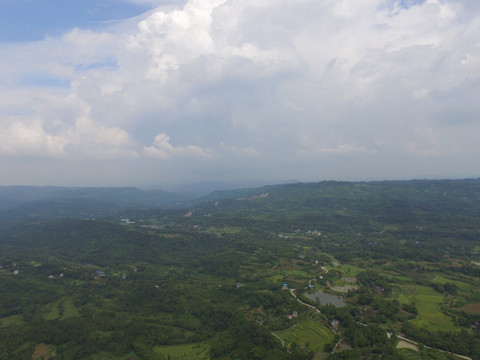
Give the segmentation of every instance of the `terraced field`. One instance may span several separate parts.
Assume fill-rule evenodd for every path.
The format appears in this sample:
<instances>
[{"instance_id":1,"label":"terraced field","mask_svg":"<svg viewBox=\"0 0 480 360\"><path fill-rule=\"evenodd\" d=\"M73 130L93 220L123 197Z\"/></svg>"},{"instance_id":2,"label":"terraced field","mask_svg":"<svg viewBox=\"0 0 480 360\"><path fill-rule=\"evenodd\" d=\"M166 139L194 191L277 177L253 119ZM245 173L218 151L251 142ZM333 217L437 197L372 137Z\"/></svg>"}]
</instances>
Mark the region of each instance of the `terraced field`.
<instances>
[{"instance_id":1,"label":"terraced field","mask_svg":"<svg viewBox=\"0 0 480 360\"><path fill-rule=\"evenodd\" d=\"M317 352L323 352L324 345L332 341L334 337L330 330L325 326L310 318L308 318L300 322L297 326L284 330L276 332L279 337L284 340L287 347L294 342L303 347L307 347L312 351Z\"/></svg>"},{"instance_id":2,"label":"terraced field","mask_svg":"<svg viewBox=\"0 0 480 360\"><path fill-rule=\"evenodd\" d=\"M166 346L159 346L155 347L155 353L163 355L166 358L173 360L196 360L209 359L208 353L209 349L207 345L203 343L197 343L195 344L174 345Z\"/></svg>"},{"instance_id":3,"label":"terraced field","mask_svg":"<svg viewBox=\"0 0 480 360\"><path fill-rule=\"evenodd\" d=\"M25 324L24 323L24 321L22 315L10 315L12 316L5 317L0 319L0 327L7 326L17 325L17 326Z\"/></svg>"},{"instance_id":4,"label":"terraced field","mask_svg":"<svg viewBox=\"0 0 480 360\"><path fill-rule=\"evenodd\" d=\"M418 318L412 321L416 326L423 327L432 330L446 331L453 330L453 331L458 329L455 325L451 318L445 315L439 311L439 307L443 302L443 295L437 292L432 288L425 286L416 286L417 293L408 299L415 302L418 312Z\"/></svg>"}]
</instances>

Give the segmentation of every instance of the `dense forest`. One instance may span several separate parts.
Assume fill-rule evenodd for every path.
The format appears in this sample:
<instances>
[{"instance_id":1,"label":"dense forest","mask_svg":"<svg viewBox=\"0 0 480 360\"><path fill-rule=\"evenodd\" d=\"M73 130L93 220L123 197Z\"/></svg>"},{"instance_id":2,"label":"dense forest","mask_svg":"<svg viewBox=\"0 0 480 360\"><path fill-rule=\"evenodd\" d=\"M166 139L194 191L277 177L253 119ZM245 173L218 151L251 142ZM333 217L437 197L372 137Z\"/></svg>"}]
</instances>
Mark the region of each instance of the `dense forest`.
<instances>
[{"instance_id":1,"label":"dense forest","mask_svg":"<svg viewBox=\"0 0 480 360\"><path fill-rule=\"evenodd\" d=\"M133 188L92 189L9 187L0 190L0 359L320 359L435 359L480 358L480 180L463 180L303 183L216 192L196 200L161 192L144 192Z\"/></svg>"}]
</instances>

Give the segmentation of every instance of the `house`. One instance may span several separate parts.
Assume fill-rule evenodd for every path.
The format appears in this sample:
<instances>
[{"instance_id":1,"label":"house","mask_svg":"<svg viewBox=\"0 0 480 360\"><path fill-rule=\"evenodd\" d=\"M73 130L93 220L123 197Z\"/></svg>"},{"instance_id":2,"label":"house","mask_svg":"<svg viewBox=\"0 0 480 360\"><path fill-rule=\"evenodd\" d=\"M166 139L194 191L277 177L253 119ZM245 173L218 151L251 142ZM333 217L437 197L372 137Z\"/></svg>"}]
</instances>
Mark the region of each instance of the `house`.
<instances>
[{"instance_id":1,"label":"house","mask_svg":"<svg viewBox=\"0 0 480 360\"><path fill-rule=\"evenodd\" d=\"M120 221L125 224L133 224L136 222L129 220L131 219L125 218L121 218Z\"/></svg>"}]
</instances>

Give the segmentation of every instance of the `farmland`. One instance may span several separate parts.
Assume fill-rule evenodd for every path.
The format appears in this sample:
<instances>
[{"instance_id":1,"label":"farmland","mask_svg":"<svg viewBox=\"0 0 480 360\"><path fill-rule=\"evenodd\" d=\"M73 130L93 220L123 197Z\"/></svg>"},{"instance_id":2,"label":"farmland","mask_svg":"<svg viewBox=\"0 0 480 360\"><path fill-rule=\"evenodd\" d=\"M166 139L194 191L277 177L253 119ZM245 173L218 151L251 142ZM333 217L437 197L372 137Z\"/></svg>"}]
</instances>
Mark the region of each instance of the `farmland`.
<instances>
[{"instance_id":1,"label":"farmland","mask_svg":"<svg viewBox=\"0 0 480 360\"><path fill-rule=\"evenodd\" d=\"M327 359L360 358L413 359L420 358L445 359L444 350L475 359L480 357L480 267L479 248L480 209L474 200L477 195L476 183L442 183L433 182L354 184L329 182L309 185L303 184L268 188L269 197L257 197L254 192L265 193L263 189L225 199L217 198L181 209L132 209L96 220L58 218L49 222L43 217L0 229L0 359L27 359L38 358L95 360L134 359ZM342 307L320 303L309 292L340 298ZM397 348L397 334L418 343L418 350ZM445 199L445 187L464 196Z\"/></svg>"}]
</instances>

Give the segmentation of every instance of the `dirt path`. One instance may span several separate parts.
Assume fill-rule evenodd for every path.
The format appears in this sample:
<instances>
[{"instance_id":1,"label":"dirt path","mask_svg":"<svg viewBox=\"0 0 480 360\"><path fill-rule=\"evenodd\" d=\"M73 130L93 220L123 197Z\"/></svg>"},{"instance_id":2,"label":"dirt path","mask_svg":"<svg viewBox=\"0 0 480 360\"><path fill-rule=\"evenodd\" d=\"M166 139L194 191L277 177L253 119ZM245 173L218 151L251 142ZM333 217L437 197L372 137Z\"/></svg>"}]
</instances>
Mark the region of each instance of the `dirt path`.
<instances>
[{"instance_id":1,"label":"dirt path","mask_svg":"<svg viewBox=\"0 0 480 360\"><path fill-rule=\"evenodd\" d=\"M419 351L419 347L417 345L410 343L412 342L403 341L405 340L400 340L397 344L396 348L400 349L404 349L404 348L409 349L416 350L414 351Z\"/></svg>"},{"instance_id":2,"label":"dirt path","mask_svg":"<svg viewBox=\"0 0 480 360\"><path fill-rule=\"evenodd\" d=\"M418 352L418 343L412 340L406 338L399 335L395 335L401 340L402 343L408 343L408 344L413 347L408 347L415 350L414 346L415 347ZM462 359L468 360L472 360L472 358L466 356L453 353L438 349L423 345L426 348L453 355L455 357Z\"/></svg>"},{"instance_id":3,"label":"dirt path","mask_svg":"<svg viewBox=\"0 0 480 360\"><path fill-rule=\"evenodd\" d=\"M400 339L401 346L409 347L410 348L418 351L418 343L412 340L403 337L399 335L396 335L398 339ZM290 291L291 295L295 297L299 303L310 308L314 310L321 315L321 311L317 308L302 301L298 298L294 292L297 289L290 289ZM445 353L450 354L458 358L466 360L472 360L472 358L462 355L447 352L442 350L429 347L425 345L423 346L426 348L436 350ZM272 334L282 341L282 345L284 344L283 340L277 335L274 333ZM338 342L337 344L335 347L338 347Z\"/></svg>"},{"instance_id":4,"label":"dirt path","mask_svg":"<svg viewBox=\"0 0 480 360\"><path fill-rule=\"evenodd\" d=\"M272 332L273 335L278 339L279 339L282 345L282 347L285 347L285 344L283 339L278 336L275 332Z\"/></svg>"},{"instance_id":5,"label":"dirt path","mask_svg":"<svg viewBox=\"0 0 480 360\"><path fill-rule=\"evenodd\" d=\"M295 289L290 289L290 294L296 298L298 302L314 310L318 313L321 314L321 311L317 308L302 301L297 297L295 293L294 294Z\"/></svg>"}]
</instances>

